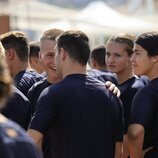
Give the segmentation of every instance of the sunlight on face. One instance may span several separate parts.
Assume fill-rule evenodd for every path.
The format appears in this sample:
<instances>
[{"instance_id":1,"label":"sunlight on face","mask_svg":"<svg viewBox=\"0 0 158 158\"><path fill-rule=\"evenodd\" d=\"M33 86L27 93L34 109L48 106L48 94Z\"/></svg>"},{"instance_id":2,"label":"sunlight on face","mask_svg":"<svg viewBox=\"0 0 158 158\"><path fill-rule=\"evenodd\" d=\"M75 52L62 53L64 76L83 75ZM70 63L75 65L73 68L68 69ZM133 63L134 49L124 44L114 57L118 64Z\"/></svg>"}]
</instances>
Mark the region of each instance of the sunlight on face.
<instances>
[{"instance_id":1,"label":"sunlight on face","mask_svg":"<svg viewBox=\"0 0 158 158\"><path fill-rule=\"evenodd\" d=\"M55 54L54 49L54 45L55 47L56 42L51 40L45 39L47 40L42 40L40 43L40 56L41 62L46 72L48 77L52 79L56 78L56 70L54 60Z\"/></svg>"},{"instance_id":2,"label":"sunlight on face","mask_svg":"<svg viewBox=\"0 0 158 158\"><path fill-rule=\"evenodd\" d=\"M114 42L108 42L106 46L106 56L105 58L108 70L114 73L118 74L124 71L129 68L130 62L130 57L129 57L127 52L125 50L125 45L123 44L118 43Z\"/></svg>"},{"instance_id":3,"label":"sunlight on face","mask_svg":"<svg viewBox=\"0 0 158 158\"><path fill-rule=\"evenodd\" d=\"M142 75L144 75L149 76L150 72L151 72L153 63L151 59L153 57L149 57L146 50L144 48L137 44L134 44L134 53L131 59L132 65L133 63L134 73L139 76Z\"/></svg>"}]
</instances>

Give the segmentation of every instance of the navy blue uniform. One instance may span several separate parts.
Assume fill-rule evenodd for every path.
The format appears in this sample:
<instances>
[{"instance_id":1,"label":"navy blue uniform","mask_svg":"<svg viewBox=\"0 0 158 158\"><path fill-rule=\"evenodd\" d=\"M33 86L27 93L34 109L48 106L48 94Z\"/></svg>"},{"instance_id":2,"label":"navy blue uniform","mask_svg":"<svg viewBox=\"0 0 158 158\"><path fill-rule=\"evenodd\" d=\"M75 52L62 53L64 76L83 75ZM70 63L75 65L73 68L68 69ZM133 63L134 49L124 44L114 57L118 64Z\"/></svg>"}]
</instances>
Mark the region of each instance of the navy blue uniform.
<instances>
[{"instance_id":1,"label":"navy blue uniform","mask_svg":"<svg viewBox=\"0 0 158 158\"><path fill-rule=\"evenodd\" d=\"M40 158L42 157L38 150L37 150L35 146L31 140L31 139L27 137L25 132L16 124L11 121L4 119L2 115L0 115L0 157L3 158Z\"/></svg>"},{"instance_id":2,"label":"navy blue uniform","mask_svg":"<svg viewBox=\"0 0 158 158\"><path fill-rule=\"evenodd\" d=\"M127 131L129 124L130 115L131 111L132 101L134 97L138 90L139 90L144 87L144 84L139 77L135 76L134 76L118 86L118 87L120 90L121 94L120 98L123 104L124 112L124 134L127 134Z\"/></svg>"},{"instance_id":3,"label":"navy blue uniform","mask_svg":"<svg viewBox=\"0 0 158 158\"><path fill-rule=\"evenodd\" d=\"M102 71L94 69L88 69L87 72L87 74L105 83L106 81L110 81L116 85L117 86L118 85L118 81L117 80L116 75L113 74L113 73L106 71Z\"/></svg>"},{"instance_id":4,"label":"navy blue uniform","mask_svg":"<svg viewBox=\"0 0 158 158\"><path fill-rule=\"evenodd\" d=\"M23 93L19 91L16 87L13 87L13 92L12 96L8 98L6 105L1 111L1 113L7 117L8 118L16 122L17 123L26 130L27 129L31 119L31 105L29 101Z\"/></svg>"},{"instance_id":5,"label":"navy blue uniform","mask_svg":"<svg viewBox=\"0 0 158 158\"><path fill-rule=\"evenodd\" d=\"M78 74L74 74L66 77L60 82L54 85L50 86L43 91L39 99L37 104L37 108L29 128L36 130L40 132L44 135L43 150L44 156L46 158L89 158L113 158L115 149L115 142L122 142L123 138L123 119L122 106L120 103L120 101L113 93L106 89L103 83L89 76Z\"/></svg>"},{"instance_id":6,"label":"navy blue uniform","mask_svg":"<svg viewBox=\"0 0 158 158\"><path fill-rule=\"evenodd\" d=\"M29 90L27 94L27 96L29 100L31 103L31 109L33 115L35 108L35 107L38 99L42 91L46 88L52 84L48 82L47 79L48 78L45 78L41 80L34 84Z\"/></svg>"},{"instance_id":7,"label":"navy blue uniform","mask_svg":"<svg viewBox=\"0 0 158 158\"><path fill-rule=\"evenodd\" d=\"M139 91L134 98L132 106L132 110L130 124L137 123L135 124L139 124L143 126L145 130L145 134L144 139L143 149L145 149L149 147L154 146L154 149L148 153L147 152L148 157L153 158L157 158L158 156L158 104L158 78L156 78L149 82L149 84ZM154 154L155 156L151 155ZM150 152L150 156L149 154Z\"/></svg>"},{"instance_id":8,"label":"navy blue uniform","mask_svg":"<svg viewBox=\"0 0 158 158\"><path fill-rule=\"evenodd\" d=\"M39 74L34 71L29 71L25 70L20 72L15 76L14 81L14 85L26 96L28 91L32 85L43 78L43 76Z\"/></svg>"}]
</instances>

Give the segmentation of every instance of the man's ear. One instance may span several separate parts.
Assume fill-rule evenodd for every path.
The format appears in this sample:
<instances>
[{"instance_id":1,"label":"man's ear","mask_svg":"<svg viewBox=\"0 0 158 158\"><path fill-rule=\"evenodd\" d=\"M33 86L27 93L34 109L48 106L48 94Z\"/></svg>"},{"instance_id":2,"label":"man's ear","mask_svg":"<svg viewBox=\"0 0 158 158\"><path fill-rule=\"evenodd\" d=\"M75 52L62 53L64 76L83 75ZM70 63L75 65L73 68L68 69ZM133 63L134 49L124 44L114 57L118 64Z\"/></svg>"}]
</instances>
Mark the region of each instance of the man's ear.
<instances>
[{"instance_id":1,"label":"man's ear","mask_svg":"<svg viewBox=\"0 0 158 158\"><path fill-rule=\"evenodd\" d=\"M10 60L13 60L15 55L15 50L11 48L7 49L6 57Z\"/></svg>"},{"instance_id":2,"label":"man's ear","mask_svg":"<svg viewBox=\"0 0 158 158\"><path fill-rule=\"evenodd\" d=\"M39 61L41 64L42 60L41 57L42 59L41 55L42 56L40 51L38 57L39 55Z\"/></svg>"},{"instance_id":3,"label":"man's ear","mask_svg":"<svg viewBox=\"0 0 158 158\"><path fill-rule=\"evenodd\" d=\"M61 58L63 60L65 60L67 56L67 52L62 48L60 48Z\"/></svg>"},{"instance_id":4,"label":"man's ear","mask_svg":"<svg viewBox=\"0 0 158 158\"><path fill-rule=\"evenodd\" d=\"M92 68L96 68L97 63L96 62L92 57L91 60L91 66Z\"/></svg>"}]
</instances>

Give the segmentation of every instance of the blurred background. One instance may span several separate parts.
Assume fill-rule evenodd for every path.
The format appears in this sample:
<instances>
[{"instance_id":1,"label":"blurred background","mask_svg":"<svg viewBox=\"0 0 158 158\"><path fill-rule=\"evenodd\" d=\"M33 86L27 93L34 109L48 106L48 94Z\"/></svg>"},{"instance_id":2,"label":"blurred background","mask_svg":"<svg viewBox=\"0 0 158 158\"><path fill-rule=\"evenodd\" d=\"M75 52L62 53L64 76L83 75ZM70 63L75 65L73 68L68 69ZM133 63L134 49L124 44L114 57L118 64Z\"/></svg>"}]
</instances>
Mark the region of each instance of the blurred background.
<instances>
[{"instance_id":1,"label":"blurred background","mask_svg":"<svg viewBox=\"0 0 158 158\"><path fill-rule=\"evenodd\" d=\"M4 33L11 30L20 30L26 32L28 35L30 40L39 40L40 37L43 31L52 28L57 28L65 30L75 29L79 29L87 33L90 38L92 46L105 43L106 39L111 35L122 32L130 33L135 34L139 34L148 31L158 31L158 0L101 0L103 1L95 0L0 0L0 34Z\"/></svg>"}]
</instances>

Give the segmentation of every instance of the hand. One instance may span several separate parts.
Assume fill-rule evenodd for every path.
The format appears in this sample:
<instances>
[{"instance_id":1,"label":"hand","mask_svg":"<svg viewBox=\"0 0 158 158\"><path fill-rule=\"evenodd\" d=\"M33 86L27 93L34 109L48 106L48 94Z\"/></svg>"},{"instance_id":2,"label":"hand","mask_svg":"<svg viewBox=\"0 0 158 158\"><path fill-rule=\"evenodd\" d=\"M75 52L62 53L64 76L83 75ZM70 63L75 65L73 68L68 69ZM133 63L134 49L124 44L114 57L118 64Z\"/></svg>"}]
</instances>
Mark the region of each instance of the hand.
<instances>
[{"instance_id":1,"label":"hand","mask_svg":"<svg viewBox=\"0 0 158 158\"><path fill-rule=\"evenodd\" d=\"M114 94L119 98L121 94L121 93L117 86L111 82L109 81L108 80L105 84L105 85L109 90L113 92L113 94Z\"/></svg>"}]
</instances>

